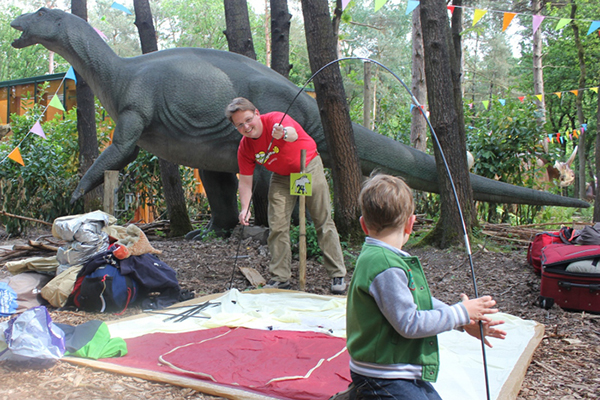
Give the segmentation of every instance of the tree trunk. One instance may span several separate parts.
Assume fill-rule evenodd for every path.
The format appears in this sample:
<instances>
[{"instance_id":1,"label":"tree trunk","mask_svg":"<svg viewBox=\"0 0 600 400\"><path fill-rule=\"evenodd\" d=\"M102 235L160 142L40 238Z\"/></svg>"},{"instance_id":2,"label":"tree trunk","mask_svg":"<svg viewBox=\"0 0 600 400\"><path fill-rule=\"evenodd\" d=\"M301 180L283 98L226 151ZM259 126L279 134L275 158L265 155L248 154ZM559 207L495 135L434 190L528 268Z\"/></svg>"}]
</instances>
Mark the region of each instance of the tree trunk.
<instances>
[{"instance_id":1,"label":"tree trunk","mask_svg":"<svg viewBox=\"0 0 600 400\"><path fill-rule=\"evenodd\" d=\"M579 84L579 88L584 88L586 80L586 70L584 54L584 49L581 42L577 23L574 19L576 14L577 6L576 4L572 4L571 9L571 16L572 20L571 25L573 30L580 70ZM582 130L579 137L578 148L579 170L578 169L579 183L579 190L578 195L580 199L586 199L586 178L585 174L586 158L586 132ZM580 128L585 122L583 111L583 90L578 90L576 98L576 109L578 124Z\"/></svg>"},{"instance_id":2,"label":"tree trunk","mask_svg":"<svg viewBox=\"0 0 600 400\"><path fill-rule=\"evenodd\" d=\"M533 72L534 94L544 94L543 64L542 61L542 37L541 28L538 28L533 35ZM540 102L536 97L536 102L540 111L540 117L538 121L541 124L545 123L546 119L546 114L544 97L542 95L542 99ZM539 14L541 7L541 0L532 0L532 6L533 14L535 15Z\"/></svg>"},{"instance_id":3,"label":"tree trunk","mask_svg":"<svg viewBox=\"0 0 600 400\"><path fill-rule=\"evenodd\" d=\"M248 14L248 6L246 0L224 0L227 30L224 32L228 42L229 51L243 55L256 60L256 54L254 49ZM252 200L254 215L254 221L255 225L268 226L268 192L270 173L267 173L267 176L263 176L263 180L258 180L256 175L253 183Z\"/></svg>"},{"instance_id":4,"label":"tree trunk","mask_svg":"<svg viewBox=\"0 0 600 400\"><path fill-rule=\"evenodd\" d=\"M418 11L414 11L412 15L412 85L411 89L416 99L425 107L426 102L426 83L424 65L424 54L420 15ZM414 106L411 111L412 116L411 123L411 129L410 140L413 147L421 151L425 152L427 148L427 126L426 121L420 110Z\"/></svg>"},{"instance_id":5,"label":"tree trunk","mask_svg":"<svg viewBox=\"0 0 600 400\"><path fill-rule=\"evenodd\" d=\"M470 233L472 213L472 195L467 166L465 136L460 134L460 122L457 112L452 72L448 66L452 66L452 58L450 52L454 51L449 45L450 32L445 2L441 0L421 0L420 12L425 53L425 68L428 98L430 108L432 125L440 142L434 148L438 178L440 185L441 207L440 218L434 229L427 235L426 242L441 248L463 244L464 234ZM461 220L461 214L455 197L452 182L456 190L456 194L465 221ZM447 169L439 147L443 150L449 171ZM463 224L467 231L463 233Z\"/></svg>"},{"instance_id":6,"label":"tree trunk","mask_svg":"<svg viewBox=\"0 0 600 400\"><path fill-rule=\"evenodd\" d=\"M83 176L99 155L99 148L97 136L95 114L95 97L90 87L79 74L75 70L77 101L77 124L79 148L79 173ZM84 206L84 212L90 212L102 208L103 190L103 186L99 186L83 196ZM87 0L72 0L71 3L72 14L76 15L87 21Z\"/></svg>"},{"instance_id":7,"label":"tree trunk","mask_svg":"<svg viewBox=\"0 0 600 400\"><path fill-rule=\"evenodd\" d=\"M224 31L228 44L229 51L244 55L256 61L256 55L253 43L249 20L247 0L224 0L224 4L226 23L226 30Z\"/></svg>"},{"instance_id":8,"label":"tree trunk","mask_svg":"<svg viewBox=\"0 0 600 400\"><path fill-rule=\"evenodd\" d=\"M331 152L334 193L335 222L341 236L352 239L360 236L358 195L360 191L361 175L357 150L354 140L351 122L340 70L338 64L334 64L317 75L314 80L318 106L327 144ZM332 26L327 0L301 0L305 26L305 31L311 71L314 73L329 62L336 60L336 42Z\"/></svg>"},{"instance_id":9,"label":"tree trunk","mask_svg":"<svg viewBox=\"0 0 600 400\"><path fill-rule=\"evenodd\" d=\"M270 0L271 12L271 68L288 79L291 68L289 60L289 36L291 20L291 15L288 10L287 0Z\"/></svg>"},{"instance_id":10,"label":"tree trunk","mask_svg":"<svg viewBox=\"0 0 600 400\"><path fill-rule=\"evenodd\" d=\"M161 177L167 210L170 222L170 236L175 237L182 236L193 230L188 214L178 165L159 159L159 164L161 173ZM135 23L139 33L142 52L145 53L153 52L158 50L156 35L150 7L148 0L134 0L134 6L136 18Z\"/></svg>"}]
</instances>

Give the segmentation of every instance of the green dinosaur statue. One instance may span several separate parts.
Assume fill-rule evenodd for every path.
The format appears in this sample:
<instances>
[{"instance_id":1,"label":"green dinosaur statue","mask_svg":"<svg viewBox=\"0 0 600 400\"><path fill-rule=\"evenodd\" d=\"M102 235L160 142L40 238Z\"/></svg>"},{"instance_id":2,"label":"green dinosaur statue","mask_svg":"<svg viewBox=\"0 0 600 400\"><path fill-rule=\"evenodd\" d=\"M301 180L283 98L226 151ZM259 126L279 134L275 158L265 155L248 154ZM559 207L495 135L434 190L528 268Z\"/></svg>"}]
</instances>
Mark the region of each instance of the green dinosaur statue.
<instances>
[{"instance_id":1,"label":"green dinosaur statue","mask_svg":"<svg viewBox=\"0 0 600 400\"><path fill-rule=\"evenodd\" d=\"M37 12L20 15L10 25L23 33L12 44L15 49L40 44L64 57L86 81L116 124L112 144L106 148L82 178L72 197L73 202L103 182L104 170L120 170L135 158L140 147L167 161L200 169L212 212L210 229L220 233L230 230L237 224L237 149L241 136L224 115L225 106L235 97L242 96L251 100L261 112L285 111L299 91L298 87L271 69L251 59L231 52L198 48L174 48L130 58L118 57L86 21L74 15L55 9L40 8ZM435 158L354 123L354 134L363 172L366 176L374 169L401 176L412 189L439 193ZM474 200L498 203L510 203L575 207L590 207L584 201L512 185L470 174ZM289 115L299 122L315 140L326 166L331 162L316 103L309 95L302 93L293 103Z\"/></svg>"}]
</instances>

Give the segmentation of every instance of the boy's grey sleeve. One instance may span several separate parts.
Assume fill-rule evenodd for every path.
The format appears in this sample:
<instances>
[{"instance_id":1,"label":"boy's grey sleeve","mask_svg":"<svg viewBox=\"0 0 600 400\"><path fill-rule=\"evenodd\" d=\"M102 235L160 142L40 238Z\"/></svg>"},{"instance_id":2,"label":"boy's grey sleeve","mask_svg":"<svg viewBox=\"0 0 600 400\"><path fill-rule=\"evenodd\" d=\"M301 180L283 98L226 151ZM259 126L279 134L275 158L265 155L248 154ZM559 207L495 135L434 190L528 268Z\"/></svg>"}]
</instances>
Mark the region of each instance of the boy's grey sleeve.
<instances>
[{"instance_id":1,"label":"boy's grey sleeve","mask_svg":"<svg viewBox=\"0 0 600 400\"><path fill-rule=\"evenodd\" d=\"M469 323L469 317L465 307L461 303L449 306L434 298L434 310L417 310L412 294L408 286L408 280L404 271L398 268L391 268L377 275L368 289L385 317L399 334L407 338L419 338L431 336L460 327Z\"/></svg>"}]
</instances>

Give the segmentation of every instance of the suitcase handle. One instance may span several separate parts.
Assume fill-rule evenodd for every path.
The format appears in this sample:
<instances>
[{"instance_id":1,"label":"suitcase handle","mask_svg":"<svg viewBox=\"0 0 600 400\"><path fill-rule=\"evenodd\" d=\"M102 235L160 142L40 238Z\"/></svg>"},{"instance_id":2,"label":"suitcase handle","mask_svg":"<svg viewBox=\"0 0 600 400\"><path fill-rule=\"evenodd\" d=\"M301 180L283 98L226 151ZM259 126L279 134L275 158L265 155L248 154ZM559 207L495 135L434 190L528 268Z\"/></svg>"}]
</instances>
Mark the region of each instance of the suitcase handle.
<instances>
[{"instance_id":1,"label":"suitcase handle","mask_svg":"<svg viewBox=\"0 0 600 400\"><path fill-rule=\"evenodd\" d=\"M580 284L562 281L559 281L558 284L559 286L569 290L574 287L583 288L589 288L590 292L599 291L600 291L600 284Z\"/></svg>"}]
</instances>

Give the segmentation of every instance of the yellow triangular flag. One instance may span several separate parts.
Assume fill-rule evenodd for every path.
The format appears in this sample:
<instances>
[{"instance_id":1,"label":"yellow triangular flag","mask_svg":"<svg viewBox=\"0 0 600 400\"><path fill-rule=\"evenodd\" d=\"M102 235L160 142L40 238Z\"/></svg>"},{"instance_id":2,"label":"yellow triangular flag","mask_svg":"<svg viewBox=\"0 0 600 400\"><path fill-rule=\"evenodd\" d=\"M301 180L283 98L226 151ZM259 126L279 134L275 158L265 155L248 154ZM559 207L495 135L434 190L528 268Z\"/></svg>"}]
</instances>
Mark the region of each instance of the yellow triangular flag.
<instances>
[{"instance_id":1,"label":"yellow triangular flag","mask_svg":"<svg viewBox=\"0 0 600 400\"><path fill-rule=\"evenodd\" d=\"M475 9L473 22L472 26L476 25L476 24L487 12L487 10L479 9Z\"/></svg>"},{"instance_id":2,"label":"yellow triangular flag","mask_svg":"<svg viewBox=\"0 0 600 400\"><path fill-rule=\"evenodd\" d=\"M593 91L596 93L598 93L598 87L593 87L589 89Z\"/></svg>"},{"instance_id":3,"label":"yellow triangular flag","mask_svg":"<svg viewBox=\"0 0 600 400\"><path fill-rule=\"evenodd\" d=\"M514 17L515 17L516 13L509 12L505 12L504 14L503 21L503 26L502 31L504 32L507 28L511 22Z\"/></svg>"},{"instance_id":4,"label":"yellow triangular flag","mask_svg":"<svg viewBox=\"0 0 600 400\"><path fill-rule=\"evenodd\" d=\"M570 92L574 94L576 97L578 94L578 90L571 90Z\"/></svg>"},{"instance_id":5,"label":"yellow triangular flag","mask_svg":"<svg viewBox=\"0 0 600 400\"><path fill-rule=\"evenodd\" d=\"M555 28L555 30L559 30L573 20L568 18L567 18L564 18L560 19Z\"/></svg>"},{"instance_id":6,"label":"yellow triangular flag","mask_svg":"<svg viewBox=\"0 0 600 400\"><path fill-rule=\"evenodd\" d=\"M539 95L535 95L541 103L542 99L543 101L543 94L537 94Z\"/></svg>"},{"instance_id":7,"label":"yellow triangular flag","mask_svg":"<svg viewBox=\"0 0 600 400\"><path fill-rule=\"evenodd\" d=\"M489 105L489 101L482 101L482 103L484 106L487 111Z\"/></svg>"},{"instance_id":8,"label":"yellow triangular flag","mask_svg":"<svg viewBox=\"0 0 600 400\"><path fill-rule=\"evenodd\" d=\"M375 6L374 11L377 11L387 3L387 0L375 0Z\"/></svg>"},{"instance_id":9,"label":"yellow triangular flag","mask_svg":"<svg viewBox=\"0 0 600 400\"><path fill-rule=\"evenodd\" d=\"M57 95L54 95L51 100L49 104L49 106L51 106L63 111L65 111L65 110L60 100Z\"/></svg>"},{"instance_id":10,"label":"yellow triangular flag","mask_svg":"<svg viewBox=\"0 0 600 400\"><path fill-rule=\"evenodd\" d=\"M560 98L561 98L562 92L554 92L554 94L558 96Z\"/></svg>"},{"instance_id":11,"label":"yellow triangular flag","mask_svg":"<svg viewBox=\"0 0 600 400\"><path fill-rule=\"evenodd\" d=\"M24 166L24 163L18 147L16 147L7 157L18 163Z\"/></svg>"}]
</instances>

